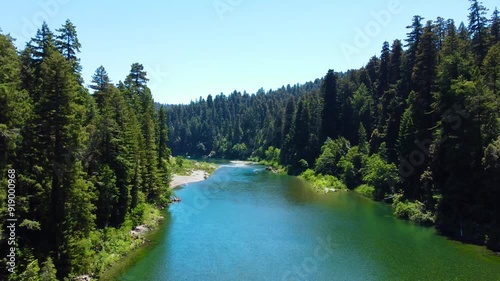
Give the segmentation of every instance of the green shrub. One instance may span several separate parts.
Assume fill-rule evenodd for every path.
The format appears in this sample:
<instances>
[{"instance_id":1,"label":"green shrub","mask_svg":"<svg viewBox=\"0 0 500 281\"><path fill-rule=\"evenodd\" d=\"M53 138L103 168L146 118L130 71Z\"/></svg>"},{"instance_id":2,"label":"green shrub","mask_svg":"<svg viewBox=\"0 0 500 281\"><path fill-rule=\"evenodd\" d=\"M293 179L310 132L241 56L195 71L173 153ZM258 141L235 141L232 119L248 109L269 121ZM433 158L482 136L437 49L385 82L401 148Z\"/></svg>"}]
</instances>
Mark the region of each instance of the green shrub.
<instances>
[{"instance_id":1,"label":"green shrub","mask_svg":"<svg viewBox=\"0 0 500 281\"><path fill-rule=\"evenodd\" d=\"M233 157L235 157L237 159L247 159L249 155L248 150L248 149L245 143L238 143L240 144L236 144L232 147L232 151Z\"/></svg>"},{"instance_id":2,"label":"green shrub","mask_svg":"<svg viewBox=\"0 0 500 281\"><path fill-rule=\"evenodd\" d=\"M351 146L350 145L349 141L342 137L334 140L328 138L324 144L321 149L322 153L317 159L315 163L315 171L319 174L328 174L332 175L339 176L338 171L337 165L340 159L347 154Z\"/></svg>"},{"instance_id":3,"label":"green shrub","mask_svg":"<svg viewBox=\"0 0 500 281\"><path fill-rule=\"evenodd\" d=\"M363 166L363 161L367 156L361 151L365 149L361 149L357 146L355 146L350 148L347 154L340 159L337 166L338 166L339 173L341 178L348 188L353 189L358 186L362 184L362 177L361 170Z\"/></svg>"},{"instance_id":4,"label":"green shrub","mask_svg":"<svg viewBox=\"0 0 500 281\"><path fill-rule=\"evenodd\" d=\"M131 211L129 216L131 221L134 226L140 225L143 221L144 220L145 204L141 204L139 205Z\"/></svg>"},{"instance_id":5,"label":"green shrub","mask_svg":"<svg viewBox=\"0 0 500 281\"><path fill-rule=\"evenodd\" d=\"M300 177L305 180L308 181L312 182L316 177L315 173L312 169L308 169L302 173L299 177Z\"/></svg>"},{"instance_id":6,"label":"green shrub","mask_svg":"<svg viewBox=\"0 0 500 281\"><path fill-rule=\"evenodd\" d=\"M373 199L374 195L375 189L374 187L366 184L364 184L360 186L356 188L355 187L355 192L356 192L366 197L371 198Z\"/></svg>"},{"instance_id":7,"label":"green shrub","mask_svg":"<svg viewBox=\"0 0 500 281\"><path fill-rule=\"evenodd\" d=\"M316 175L314 171L311 169L307 169L306 171L302 173L299 177L307 181L318 191L324 191L326 187L327 188L333 188L339 190L343 190L347 188L343 182L337 178L331 175Z\"/></svg>"},{"instance_id":8,"label":"green shrub","mask_svg":"<svg viewBox=\"0 0 500 281\"><path fill-rule=\"evenodd\" d=\"M181 168L183 167L184 161L184 157L180 156L179 156L175 158L176 162L175 160L177 166Z\"/></svg>"},{"instance_id":9,"label":"green shrub","mask_svg":"<svg viewBox=\"0 0 500 281\"><path fill-rule=\"evenodd\" d=\"M417 200L413 202L408 200L401 201L401 195L395 197L393 205L394 209L394 214L400 218L413 221L425 225L435 224L435 217L433 213L425 210L425 205L421 202Z\"/></svg>"},{"instance_id":10,"label":"green shrub","mask_svg":"<svg viewBox=\"0 0 500 281\"><path fill-rule=\"evenodd\" d=\"M36 281L40 281L39 274L40 269L39 266L38 260L34 259L31 263L30 262L24 272L21 273L18 280L25 280Z\"/></svg>"},{"instance_id":11,"label":"green shrub","mask_svg":"<svg viewBox=\"0 0 500 281\"><path fill-rule=\"evenodd\" d=\"M89 239L95 253L92 258L92 263L89 271L98 276L99 276L109 267L120 260L132 250L143 244L143 239L133 236L130 232L135 226L144 225L151 229L156 228L160 219L161 213L159 209L149 204L142 204L134 209L131 215L120 228L109 227L104 229L93 231L90 235Z\"/></svg>"},{"instance_id":12,"label":"green shrub","mask_svg":"<svg viewBox=\"0 0 500 281\"><path fill-rule=\"evenodd\" d=\"M270 146L265 152L265 157L266 165L267 165L275 167L279 166L280 150L279 148L275 148L272 146Z\"/></svg>"},{"instance_id":13,"label":"green shrub","mask_svg":"<svg viewBox=\"0 0 500 281\"><path fill-rule=\"evenodd\" d=\"M394 163L388 163L378 155L375 154L366 159L364 168L362 169L363 177L363 181L367 184L375 187L374 198L376 200L382 200L387 194L391 193L391 189L400 181L398 169Z\"/></svg>"}]
</instances>

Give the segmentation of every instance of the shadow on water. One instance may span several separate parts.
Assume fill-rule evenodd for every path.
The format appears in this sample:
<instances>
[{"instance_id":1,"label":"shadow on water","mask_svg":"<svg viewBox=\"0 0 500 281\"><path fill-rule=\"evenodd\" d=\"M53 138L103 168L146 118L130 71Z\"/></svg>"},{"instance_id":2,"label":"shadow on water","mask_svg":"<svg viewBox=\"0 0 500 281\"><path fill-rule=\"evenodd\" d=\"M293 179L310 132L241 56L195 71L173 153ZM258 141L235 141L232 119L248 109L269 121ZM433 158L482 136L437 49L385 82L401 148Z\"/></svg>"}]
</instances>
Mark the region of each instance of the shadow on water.
<instances>
[{"instance_id":1,"label":"shadow on water","mask_svg":"<svg viewBox=\"0 0 500 281\"><path fill-rule=\"evenodd\" d=\"M136 274L133 270L134 265L148 257L157 249L164 248L164 240L168 233L172 219L169 209L161 213L164 218L158 226L158 228L151 231L145 235L146 242L148 241L146 245L135 249L128 253L123 259L119 261L106 271L102 275L98 280L105 281L111 281L120 280L129 281L142 280L140 277L141 273ZM161 248L157 246L162 245Z\"/></svg>"}]
</instances>

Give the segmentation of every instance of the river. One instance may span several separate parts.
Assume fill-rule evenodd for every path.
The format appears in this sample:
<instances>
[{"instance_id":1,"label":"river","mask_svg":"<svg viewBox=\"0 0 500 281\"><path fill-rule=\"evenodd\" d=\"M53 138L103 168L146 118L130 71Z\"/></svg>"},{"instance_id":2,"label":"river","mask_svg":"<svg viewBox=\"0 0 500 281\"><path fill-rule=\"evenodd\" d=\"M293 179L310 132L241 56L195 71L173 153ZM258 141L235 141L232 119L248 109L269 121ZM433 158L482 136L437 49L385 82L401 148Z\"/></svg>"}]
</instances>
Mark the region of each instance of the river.
<instances>
[{"instance_id":1,"label":"river","mask_svg":"<svg viewBox=\"0 0 500 281\"><path fill-rule=\"evenodd\" d=\"M458 243L436 234L435 230L396 219L392 214L389 206L375 202L351 192L342 192L327 194L317 194L296 178L265 172L262 166L235 164L222 165L207 181L187 185L176 191L176 195L182 198L182 202L171 206L166 214L166 219L157 245L143 258L121 275L120 280L128 281L197 280L427 280L500 280L500 258L480 247Z\"/></svg>"}]
</instances>

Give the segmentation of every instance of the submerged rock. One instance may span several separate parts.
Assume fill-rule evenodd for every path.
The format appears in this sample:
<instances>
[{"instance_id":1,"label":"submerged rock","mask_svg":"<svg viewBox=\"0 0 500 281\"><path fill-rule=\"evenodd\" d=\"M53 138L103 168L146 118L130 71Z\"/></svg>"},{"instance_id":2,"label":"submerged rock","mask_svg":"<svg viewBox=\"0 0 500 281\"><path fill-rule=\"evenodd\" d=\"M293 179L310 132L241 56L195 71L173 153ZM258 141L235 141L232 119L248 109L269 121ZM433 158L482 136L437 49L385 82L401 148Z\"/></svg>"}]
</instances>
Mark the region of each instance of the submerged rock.
<instances>
[{"instance_id":1,"label":"submerged rock","mask_svg":"<svg viewBox=\"0 0 500 281\"><path fill-rule=\"evenodd\" d=\"M276 174L278 173L278 170L275 168L271 166L268 166L266 169L266 171L269 171Z\"/></svg>"}]
</instances>

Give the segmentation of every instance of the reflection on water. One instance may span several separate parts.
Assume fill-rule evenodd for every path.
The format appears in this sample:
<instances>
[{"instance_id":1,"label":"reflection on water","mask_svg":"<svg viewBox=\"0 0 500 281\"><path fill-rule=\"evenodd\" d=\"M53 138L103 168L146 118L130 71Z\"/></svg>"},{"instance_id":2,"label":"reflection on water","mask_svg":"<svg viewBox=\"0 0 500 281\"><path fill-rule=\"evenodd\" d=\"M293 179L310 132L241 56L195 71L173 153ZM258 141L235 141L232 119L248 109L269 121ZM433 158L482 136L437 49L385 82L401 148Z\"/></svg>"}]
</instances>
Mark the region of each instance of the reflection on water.
<instances>
[{"instance_id":1,"label":"reflection on water","mask_svg":"<svg viewBox=\"0 0 500 281\"><path fill-rule=\"evenodd\" d=\"M169 212L172 220L166 225L161 242L143 259L122 276L121 280L498 280L500 275L500 263L498 258L490 258L488 254L476 247L457 244L437 235L433 229L421 227L394 218L389 207L369 200L351 192L340 192L328 194L317 194L298 179L266 172L262 166L237 164L224 164L209 180L189 185L175 192L183 199L181 204L171 205Z\"/></svg>"}]
</instances>

